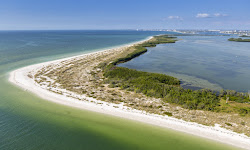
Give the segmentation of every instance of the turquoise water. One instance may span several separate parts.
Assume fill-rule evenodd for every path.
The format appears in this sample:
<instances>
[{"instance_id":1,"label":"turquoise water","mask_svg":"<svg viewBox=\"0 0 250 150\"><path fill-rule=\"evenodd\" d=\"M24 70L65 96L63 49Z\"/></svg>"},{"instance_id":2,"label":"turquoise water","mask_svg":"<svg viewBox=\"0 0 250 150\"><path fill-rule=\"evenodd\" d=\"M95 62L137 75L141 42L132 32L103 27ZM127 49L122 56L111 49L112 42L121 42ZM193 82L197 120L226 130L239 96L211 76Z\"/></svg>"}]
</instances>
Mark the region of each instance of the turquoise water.
<instances>
[{"instance_id":1,"label":"turquoise water","mask_svg":"<svg viewBox=\"0 0 250 150\"><path fill-rule=\"evenodd\" d=\"M184 87L191 88L209 88L215 90L220 90L221 88L234 90L244 92L248 92L250 89L250 43L234 42L226 41L230 36L179 36L179 41L173 44L161 44L154 48L148 48L149 51L145 54L134 59L133 60L119 65L125 67L147 71L164 73L177 77L182 80Z\"/></svg>"},{"instance_id":2,"label":"turquoise water","mask_svg":"<svg viewBox=\"0 0 250 150\"><path fill-rule=\"evenodd\" d=\"M114 150L121 149L139 149L143 150L156 149L235 149L225 145L189 135L148 125L87 111L72 108L53 103L39 98L31 93L22 90L12 85L7 81L8 77L8 72L14 69L32 64L51 60L102 49L113 47L144 39L149 36L161 33L161 32L114 31L1 31L0 34L0 150L6 150L21 149L25 150L38 149L50 150L57 149L65 150L72 149L100 150L101 149Z\"/></svg>"}]
</instances>

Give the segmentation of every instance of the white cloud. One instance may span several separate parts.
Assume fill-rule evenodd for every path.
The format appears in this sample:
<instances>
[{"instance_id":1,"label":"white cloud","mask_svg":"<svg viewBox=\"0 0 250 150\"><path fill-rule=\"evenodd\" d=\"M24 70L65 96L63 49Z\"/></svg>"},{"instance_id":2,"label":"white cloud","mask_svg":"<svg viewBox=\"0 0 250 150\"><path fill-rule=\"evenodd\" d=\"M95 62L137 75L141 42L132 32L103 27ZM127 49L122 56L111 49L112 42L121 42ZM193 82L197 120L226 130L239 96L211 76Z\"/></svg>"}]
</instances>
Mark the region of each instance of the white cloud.
<instances>
[{"instance_id":1,"label":"white cloud","mask_svg":"<svg viewBox=\"0 0 250 150\"><path fill-rule=\"evenodd\" d=\"M169 16L168 19L181 19L181 17L177 16Z\"/></svg>"},{"instance_id":2,"label":"white cloud","mask_svg":"<svg viewBox=\"0 0 250 150\"><path fill-rule=\"evenodd\" d=\"M179 16L168 16L168 17L163 19L164 21L169 20L183 20L183 18Z\"/></svg>"},{"instance_id":3,"label":"white cloud","mask_svg":"<svg viewBox=\"0 0 250 150\"><path fill-rule=\"evenodd\" d=\"M210 16L210 14L206 13L199 13L195 16L198 18L209 18Z\"/></svg>"},{"instance_id":4,"label":"white cloud","mask_svg":"<svg viewBox=\"0 0 250 150\"><path fill-rule=\"evenodd\" d=\"M222 17L229 16L227 14L215 13L214 16L217 17Z\"/></svg>"},{"instance_id":5,"label":"white cloud","mask_svg":"<svg viewBox=\"0 0 250 150\"><path fill-rule=\"evenodd\" d=\"M229 16L227 14L217 13L215 13L211 15L207 13L198 13L196 16L196 18L209 18L218 17L222 17Z\"/></svg>"}]
</instances>

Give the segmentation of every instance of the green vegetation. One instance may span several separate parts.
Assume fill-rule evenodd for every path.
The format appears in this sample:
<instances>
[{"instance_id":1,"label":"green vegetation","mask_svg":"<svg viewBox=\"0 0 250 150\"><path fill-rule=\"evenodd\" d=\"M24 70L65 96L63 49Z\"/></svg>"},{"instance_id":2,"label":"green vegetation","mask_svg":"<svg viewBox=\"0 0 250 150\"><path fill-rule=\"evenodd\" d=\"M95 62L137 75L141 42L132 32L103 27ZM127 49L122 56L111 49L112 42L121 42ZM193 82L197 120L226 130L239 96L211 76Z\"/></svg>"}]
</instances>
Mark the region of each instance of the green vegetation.
<instances>
[{"instance_id":1,"label":"green vegetation","mask_svg":"<svg viewBox=\"0 0 250 150\"><path fill-rule=\"evenodd\" d=\"M240 103L245 103L250 102L249 99L250 98L248 93L237 92L233 90L221 90L220 93L220 97L221 97L226 100L227 99L231 101L234 101Z\"/></svg>"},{"instance_id":2,"label":"green vegetation","mask_svg":"<svg viewBox=\"0 0 250 150\"><path fill-rule=\"evenodd\" d=\"M177 79L173 77L167 75L155 73L150 73L141 71L137 71L137 70L120 67L116 67L116 66L110 70L106 72L105 72L104 76L110 78L121 79L125 82L127 82L137 84L137 81L144 81L157 83L161 83L171 85L180 85L180 81Z\"/></svg>"},{"instance_id":3,"label":"green vegetation","mask_svg":"<svg viewBox=\"0 0 250 150\"><path fill-rule=\"evenodd\" d=\"M135 49L137 49L133 52L129 54L125 57L121 58L119 58L111 64L116 65L120 63L126 62L138 56L139 56L144 53L148 51L147 50L145 47L140 46L136 46Z\"/></svg>"},{"instance_id":4,"label":"green vegetation","mask_svg":"<svg viewBox=\"0 0 250 150\"><path fill-rule=\"evenodd\" d=\"M239 36L242 37L250 37L250 36L244 35Z\"/></svg>"},{"instance_id":5,"label":"green vegetation","mask_svg":"<svg viewBox=\"0 0 250 150\"><path fill-rule=\"evenodd\" d=\"M162 98L166 102L178 104L184 107L184 108L193 109L210 110L214 110L215 107L219 105L219 98L210 90L199 90L195 91L188 89L183 89L180 85L180 81L173 77L167 75L155 73L151 73L139 71L132 69L114 66L114 67L105 71L104 76L109 79L105 81L113 86L110 87L119 87L131 91L139 92L151 97Z\"/></svg>"},{"instance_id":6,"label":"green vegetation","mask_svg":"<svg viewBox=\"0 0 250 150\"><path fill-rule=\"evenodd\" d=\"M244 115L250 114L250 105L249 107L250 101L250 95L247 93L237 92L233 90L221 90L219 97L224 100L227 100L225 101L220 103L222 107L221 106L221 111L226 112L237 112L242 116L246 116Z\"/></svg>"},{"instance_id":7,"label":"green vegetation","mask_svg":"<svg viewBox=\"0 0 250 150\"><path fill-rule=\"evenodd\" d=\"M250 113L250 108L246 108L248 107L244 108L240 108L239 110L239 114L242 116L244 116Z\"/></svg>"},{"instance_id":8,"label":"green vegetation","mask_svg":"<svg viewBox=\"0 0 250 150\"><path fill-rule=\"evenodd\" d=\"M245 122L241 122L241 125L245 126L247 124Z\"/></svg>"},{"instance_id":9,"label":"green vegetation","mask_svg":"<svg viewBox=\"0 0 250 150\"><path fill-rule=\"evenodd\" d=\"M130 60L146 52L148 50L144 47L153 47L157 44L166 43L173 43L176 41L173 37L169 37L165 35L156 36L151 40L138 45L134 47L135 51L131 53L124 57L120 58L109 64L99 64L104 71L105 82L109 84L110 87L118 87L129 91L133 91L138 93L142 93L150 97L161 98L163 102L178 104L184 108L195 110L203 110L219 112L231 112L238 113L243 116L249 114L250 114L250 109L249 104L250 102L248 93L242 93L230 90L223 90L218 94L212 91L207 89L197 90L183 89L180 85L180 81L176 78L167 75L156 73L152 73L140 71L135 70L122 67L117 67L116 65Z\"/></svg>"},{"instance_id":10,"label":"green vegetation","mask_svg":"<svg viewBox=\"0 0 250 150\"><path fill-rule=\"evenodd\" d=\"M228 123L224 123L228 126L232 126L232 124Z\"/></svg>"},{"instance_id":11,"label":"green vegetation","mask_svg":"<svg viewBox=\"0 0 250 150\"><path fill-rule=\"evenodd\" d=\"M163 114L168 116L172 116L172 113L170 112L164 112Z\"/></svg>"},{"instance_id":12,"label":"green vegetation","mask_svg":"<svg viewBox=\"0 0 250 150\"><path fill-rule=\"evenodd\" d=\"M153 40L147 41L134 47L135 48L134 52L133 52L129 54L125 57L119 58L112 63L113 65L117 65L117 64L126 62L134 58L139 56L144 53L148 51L147 50L145 47L156 47L157 44L171 43L175 43L176 41L175 37L170 37L167 35L163 35L159 36L154 36Z\"/></svg>"},{"instance_id":13,"label":"green vegetation","mask_svg":"<svg viewBox=\"0 0 250 150\"><path fill-rule=\"evenodd\" d=\"M228 41L242 42L250 42L250 39L246 39L238 38L229 38Z\"/></svg>"}]
</instances>

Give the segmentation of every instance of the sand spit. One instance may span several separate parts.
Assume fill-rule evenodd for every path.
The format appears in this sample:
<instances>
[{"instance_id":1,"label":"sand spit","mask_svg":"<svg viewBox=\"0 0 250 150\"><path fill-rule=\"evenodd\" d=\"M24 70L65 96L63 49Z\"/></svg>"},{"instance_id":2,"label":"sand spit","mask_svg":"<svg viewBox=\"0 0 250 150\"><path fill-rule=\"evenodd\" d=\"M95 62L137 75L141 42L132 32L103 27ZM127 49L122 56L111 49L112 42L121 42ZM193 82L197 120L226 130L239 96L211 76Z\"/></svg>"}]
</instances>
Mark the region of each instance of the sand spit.
<instances>
[{"instance_id":1,"label":"sand spit","mask_svg":"<svg viewBox=\"0 0 250 150\"><path fill-rule=\"evenodd\" d=\"M25 90L33 93L46 100L65 105L73 107L106 114L123 118L138 121L149 124L171 129L187 133L198 136L217 141L227 144L246 149L250 149L250 138L243 134L239 134L226 129L222 128L218 125L212 126L207 126L192 122L189 122L171 117L154 114L150 114L145 112L145 111L133 109L129 107L123 105L123 103L117 104L106 102L84 95L79 95L64 89L55 89L59 91L64 91L60 94L56 93L49 90L40 85L35 82L33 78L28 75L34 74L41 69L51 64L56 65L60 63L74 59L84 59L88 57L95 57L104 53L107 54L111 54L115 52L138 43L138 42L133 44L122 46L123 47L113 49L96 52L73 57L52 61L33 65L25 67L15 70L11 72L9 77L9 81Z\"/></svg>"}]
</instances>

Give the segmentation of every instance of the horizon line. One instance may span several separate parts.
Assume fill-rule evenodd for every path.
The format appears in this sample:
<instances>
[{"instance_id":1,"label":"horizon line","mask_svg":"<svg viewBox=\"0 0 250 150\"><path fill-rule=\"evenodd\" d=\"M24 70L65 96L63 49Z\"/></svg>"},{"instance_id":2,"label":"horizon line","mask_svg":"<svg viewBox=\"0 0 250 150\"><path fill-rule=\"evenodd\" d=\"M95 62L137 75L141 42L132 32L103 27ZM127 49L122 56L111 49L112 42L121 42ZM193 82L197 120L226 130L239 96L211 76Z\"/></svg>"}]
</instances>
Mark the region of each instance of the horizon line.
<instances>
[{"instance_id":1,"label":"horizon line","mask_svg":"<svg viewBox=\"0 0 250 150\"><path fill-rule=\"evenodd\" d=\"M139 28L137 29L0 29L0 31L77 31L90 30L88 31L95 30L130 30L145 31L152 31L167 30L203 30L201 31L210 30L245 30L250 31L250 29L198 29L200 28L194 29L167 29L162 28L156 29L158 28L152 29L142 29L144 28L140 29Z\"/></svg>"}]
</instances>

